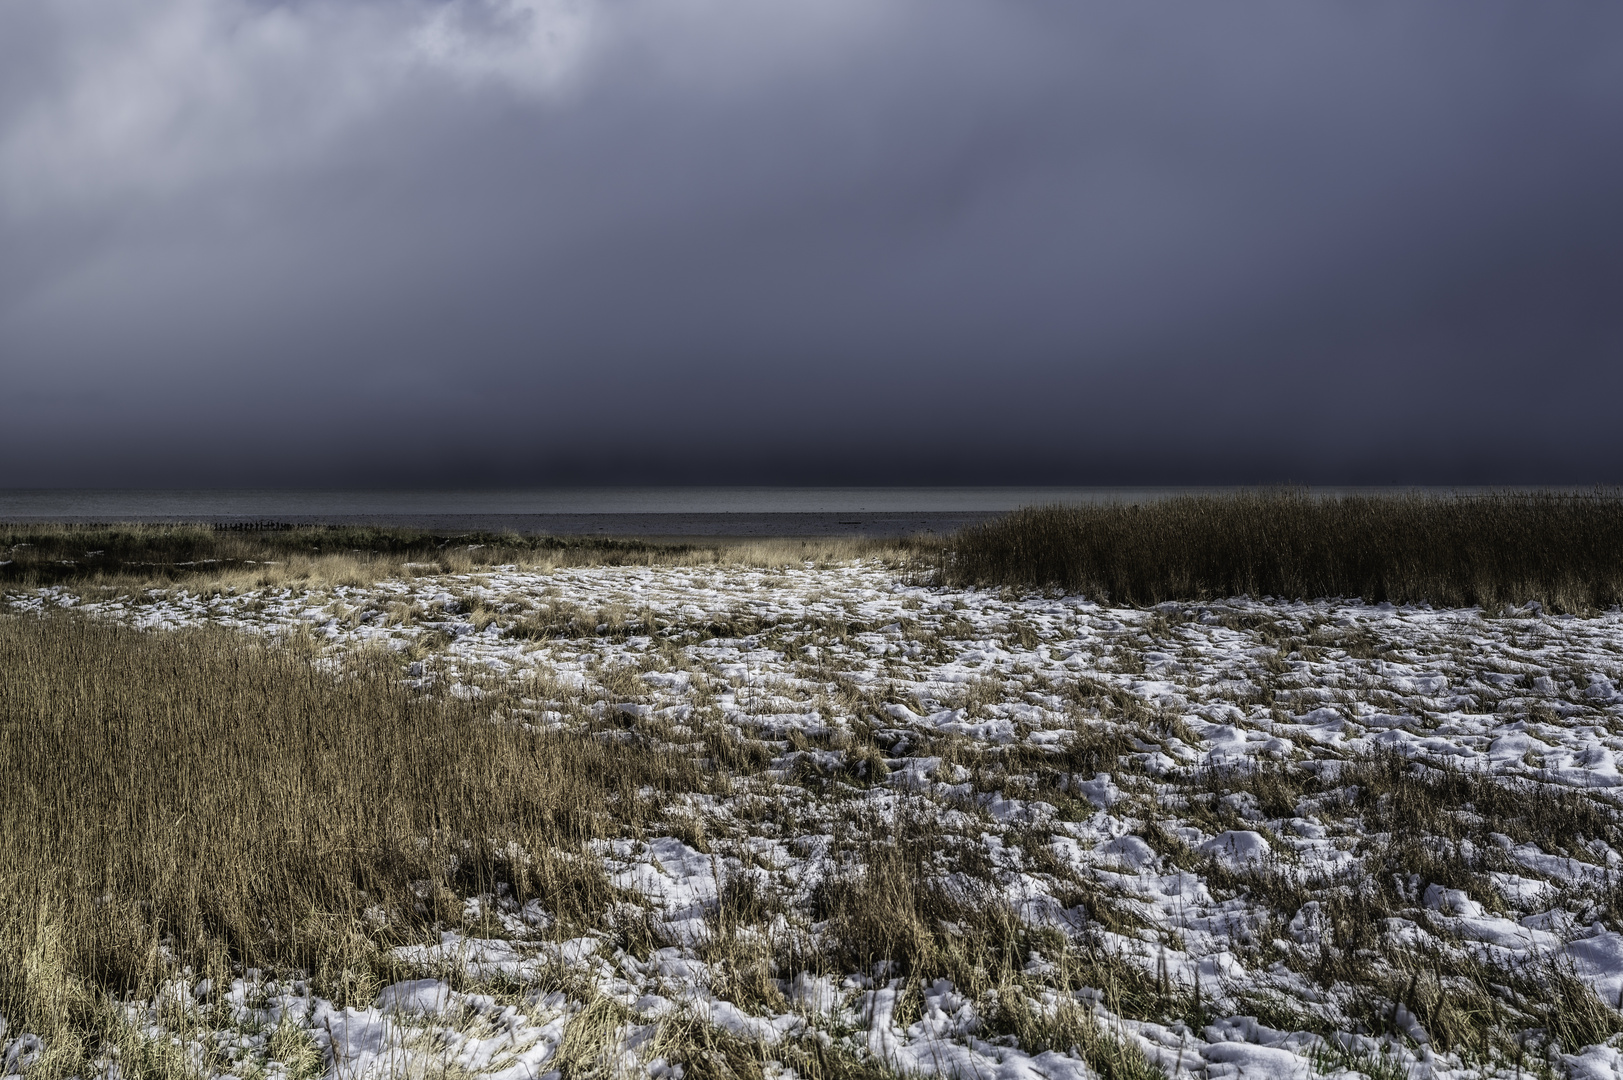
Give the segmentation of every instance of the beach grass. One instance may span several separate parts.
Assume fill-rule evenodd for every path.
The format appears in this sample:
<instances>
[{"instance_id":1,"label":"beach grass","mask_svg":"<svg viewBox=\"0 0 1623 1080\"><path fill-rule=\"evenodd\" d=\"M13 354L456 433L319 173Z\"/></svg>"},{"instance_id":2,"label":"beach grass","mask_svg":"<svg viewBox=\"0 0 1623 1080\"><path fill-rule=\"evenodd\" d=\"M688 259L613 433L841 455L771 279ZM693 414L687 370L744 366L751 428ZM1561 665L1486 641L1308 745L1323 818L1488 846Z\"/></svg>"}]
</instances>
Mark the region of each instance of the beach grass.
<instances>
[{"instance_id":1,"label":"beach grass","mask_svg":"<svg viewBox=\"0 0 1623 1080\"><path fill-rule=\"evenodd\" d=\"M625 919L627 895L610 883L593 841L677 834L710 851L702 825L669 810L672 803L734 791L721 731L678 746L662 722L635 723L580 696L563 726L520 722L517 691L465 697L410 686L397 657L365 650L336 664L305 637L258 638L212 626L153 634L68 612L0 620L0 1013L11 1029L41 1035L46 1052L28 1071L39 1078L92 1074L119 1060L125 1076L199 1076L199 1051L155 1043L129 1022L124 1003L160 1000L168 985L225 987L248 972L308 982L311 991L339 1006L366 1007L393 981L418 974L390 951L453 927L475 936L507 933L490 911L467 908L467 897L504 896L514 908L538 900L553 939L592 934L641 955L668 943L649 922ZM704 952L719 992L785 1007L775 976L893 962L916 979L951 975L970 992L1015 994L1033 933L987 884L946 894L926 853L939 844L933 823L920 816L892 830L868 821L830 856L867 867L866 887L825 889L817 901L835 916L825 941L801 933L768 950L762 932L786 901L736 885L722 896ZM730 1064L717 1077L762 1080L763 1048L680 1013L661 1023L662 1054L704 1076L721 1053ZM587 995L558 1052L564 1070L596 1076L626 1013L560 967L559 986ZM773 1049L811 1079L889 1076L883 1063L810 1038ZM1128 1080L1155 1075L1137 1052L1078 1013L1055 1039L1080 1032L1087 1052ZM310 1046L291 1037L265 1044L284 1066L310 1057ZM1021 1032L1033 1038L1049 1020L1020 1013ZM763 780L770 758L737 762ZM230 1018L225 1005L193 1015ZM963 929L941 930L941 916L951 915ZM892 932L899 901L907 920Z\"/></svg>"},{"instance_id":2,"label":"beach grass","mask_svg":"<svg viewBox=\"0 0 1623 1080\"><path fill-rule=\"evenodd\" d=\"M539 897L561 921L594 925L614 894L584 843L639 827L663 793L704 791L725 778L683 756L648 748L636 738L568 734L496 719L499 694L475 701L413 690L388 654L352 656L335 672L297 638L265 642L215 627L155 635L75 616L0 618L0 908L0 1013L13 1027L47 1036L69 1065L82 1061L82 1039L108 1029L108 1002L148 996L183 966L218 983L249 967L306 973L324 995L342 1003L369 1002L389 976L384 950L436 923L462 923L461 898L504 887L520 902Z\"/></svg>"},{"instance_id":3,"label":"beach grass","mask_svg":"<svg viewBox=\"0 0 1623 1080\"><path fill-rule=\"evenodd\" d=\"M961 531L937 551L943 581L950 584L1062 588L1114 603L1139 605L1240 596L1288 599L1357 598L1377 602L1490 607L1537 602L1556 612L1605 609L1623 602L1623 494L1604 491L1579 494L1547 492L1452 496L1422 494L1317 496L1304 491L1283 490L1179 497L1151 503L1034 507Z\"/></svg>"},{"instance_id":4,"label":"beach grass","mask_svg":"<svg viewBox=\"0 0 1623 1080\"><path fill-rule=\"evenodd\" d=\"M537 571L572 566L777 565L829 562L861 557L903 558L912 549L906 542L844 538L806 539L650 539L473 532L454 533L405 528L354 526L214 526L206 524L0 524L0 586L31 588L71 584L77 587L127 589L180 585L193 588L364 585L384 579L474 572L502 565Z\"/></svg>"}]
</instances>

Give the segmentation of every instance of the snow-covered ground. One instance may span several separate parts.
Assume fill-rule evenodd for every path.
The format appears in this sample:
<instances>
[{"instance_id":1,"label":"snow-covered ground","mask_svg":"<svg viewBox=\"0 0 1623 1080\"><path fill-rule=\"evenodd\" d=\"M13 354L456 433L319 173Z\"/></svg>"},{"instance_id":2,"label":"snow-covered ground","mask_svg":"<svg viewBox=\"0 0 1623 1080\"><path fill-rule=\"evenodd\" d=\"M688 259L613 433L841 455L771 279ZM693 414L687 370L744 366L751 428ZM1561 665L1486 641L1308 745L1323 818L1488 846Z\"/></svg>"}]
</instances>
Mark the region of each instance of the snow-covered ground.
<instances>
[{"instance_id":1,"label":"snow-covered ground","mask_svg":"<svg viewBox=\"0 0 1623 1080\"><path fill-rule=\"evenodd\" d=\"M776 1006L730 998L709 951L721 894L744 876L786 904L753 932L768 951L827 933L810 900L831 875L853 874L851 829L936 828L944 850L977 849L985 872L971 886L1087 951L1095 966L1158 988L1160 1006L1126 1003L1119 988L1056 983L1066 946L1029 953L1020 985L1038 1012L1077 1008L1168 1075L1303 1077L1353 1070L1370 1076L1623 1075L1618 1049L1550 1044L1536 996L1576 987L1607 1017L1623 1004L1623 933L1616 817L1623 735L1623 613L1582 616L1240 599L1123 610L1079 597L936 588L878 562L816 567L619 567L421 577L360 588L90 598L59 589L9 596L10 610L74 605L154 630L210 621L255 632L314 631L335 650L372 645L404 652L407 676L461 695L506 690L524 722L566 727L607 718L679 743L707 724L771 751L726 797L698 795L670 808L672 835L599 842L593 849L615 884L652 914L658 947L634 956L605 934L560 938L547 911L500 896L470 897L467 923L396 954L419 978L389 986L369 1008L335 1009L293 977L246 976L230 989L177 984L131 1017L164 1032L191 1013L190 1041L235 1040L241 1061L278 1059L271 1046L314 1046L322 1068L341 1078L398 1075L423 1060L508 1078L558 1071L571 1027L598 1023L617 1052L608 1073L675 1075L662 1049L682 1025L711 1025L757 1049L767 1073L797 1071L788 1047L820 1039L895 1071L1052 1080L1095 1073L1069 1046L1038 1051L983 1023L990 1005L972 989L884 970L800 972L779 964ZM796 805L793 835L744 807L762 797ZM1581 837L1550 832L1586 807L1611 827ZM35 1044L10 1033L4 1072L26 1064ZM1076 771L1086 739L1109 748L1096 766Z\"/></svg>"}]
</instances>

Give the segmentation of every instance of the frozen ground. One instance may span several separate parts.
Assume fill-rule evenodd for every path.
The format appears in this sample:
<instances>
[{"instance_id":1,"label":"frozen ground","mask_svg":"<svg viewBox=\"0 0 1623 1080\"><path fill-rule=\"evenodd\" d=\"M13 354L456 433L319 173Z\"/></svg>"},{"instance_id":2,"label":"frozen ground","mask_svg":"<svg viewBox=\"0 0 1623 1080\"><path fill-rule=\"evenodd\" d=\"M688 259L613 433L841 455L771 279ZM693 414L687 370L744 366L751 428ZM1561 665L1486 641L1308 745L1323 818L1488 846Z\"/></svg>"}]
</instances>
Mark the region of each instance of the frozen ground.
<instances>
[{"instance_id":1,"label":"frozen ground","mask_svg":"<svg viewBox=\"0 0 1623 1080\"><path fill-rule=\"evenodd\" d=\"M370 1008L334 1009L296 979L248 974L230 989L178 983L131 1018L244 1074L396 1075L426 1066L509 1077L572 1073L675 1075L670 1040L714 1032L714 1076L741 1071L740 1045L772 1073L810 1074L818 1045L887 1070L1003 1078L1131 1077L1135 1061L1176 1076L1519 1076L1525 1071L1605 1078L1623 1073L1615 1032L1623 1028L1623 835L1617 817L1623 732L1623 617L1238 600L1121 610L1074 597L935 589L876 562L815 567L602 568L421 577L362 588L90 598L59 590L9 596L12 610L71 604L154 629L212 620L256 632L310 632L334 650L374 646L401 652L406 677L459 694L501 694L524 722L596 730L613 725L705 756L718 730L746 753L729 795L698 795L667 808L669 835L606 840L592 849L625 899L604 925L644 920L647 947L605 930L567 937L541 904L469 896L462 921L396 956L417 977L388 987ZM877 847L906 845L968 920L1011 911L1024 927L1023 955L955 981L896 967L840 968L842 917L829 898L859 895ZM746 987L739 956L767 956L772 978ZM34 1044L11 1032L3 1072L26 1065ZM940 918L930 934L983 940Z\"/></svg>"}]
</instances>

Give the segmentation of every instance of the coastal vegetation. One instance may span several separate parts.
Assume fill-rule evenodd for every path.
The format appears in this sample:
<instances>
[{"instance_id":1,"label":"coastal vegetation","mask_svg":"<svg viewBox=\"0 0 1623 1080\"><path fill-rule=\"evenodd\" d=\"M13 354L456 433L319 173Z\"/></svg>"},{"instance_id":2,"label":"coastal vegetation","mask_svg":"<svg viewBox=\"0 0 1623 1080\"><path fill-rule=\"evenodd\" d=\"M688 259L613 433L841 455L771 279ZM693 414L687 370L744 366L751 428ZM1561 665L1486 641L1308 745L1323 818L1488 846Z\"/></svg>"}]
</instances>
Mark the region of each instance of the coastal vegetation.
<instances>
[{"instance_id":1,"label":"coastal vegetation","mask_svg":"<svg viewBox=\"0 0 1623 1080\"><path fill-rule=\"evenodd\" d=\"M1267 495L1019 514L943 541L794 541L732 545L452 536L386 530L10 527L0 581L0 1053L6 1071L41 1077L548 1076L566 1080L866 1080L922 1072L963 1076L1006 1069L1075 1080L1221 1075L1236 1062L1267 1076L1592 1076L1623 1039L1623 817L1615 763L1623 753L1623 616L1612 596L1609 495L1379 504Z\"/></svg>"}]
</instances>

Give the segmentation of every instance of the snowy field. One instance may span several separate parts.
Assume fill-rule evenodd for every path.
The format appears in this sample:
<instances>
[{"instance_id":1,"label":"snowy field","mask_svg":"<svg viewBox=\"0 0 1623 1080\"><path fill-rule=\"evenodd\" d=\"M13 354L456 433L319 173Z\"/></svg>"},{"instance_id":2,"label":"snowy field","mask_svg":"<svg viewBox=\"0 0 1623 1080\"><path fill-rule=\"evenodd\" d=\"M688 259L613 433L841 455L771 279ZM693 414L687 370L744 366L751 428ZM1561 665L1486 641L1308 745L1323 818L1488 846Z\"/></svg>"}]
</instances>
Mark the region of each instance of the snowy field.
<instances>
[{"instance_id":1,"label":"snowy field","mask_svg":"<svg viewBox=\"0 0 1623 1080\"><path fill-rule=\"evenodd\" d=\"M815 1075L835 1059L869 1071L1012 1079L1204 1077L1623 1075L1623 1054L1608 1044L1623 1027L1623 836L1616 816L1623 737L1623 615L1551 616L1532 608L1502 612L1244 600L1124 610L1069 596L940 589L880 561L817 566L615 567L430 575L361 587L77 597L69 588L9 594L10 611L75 606L154 631L210 621L256 633L304 634L333 657L364 647L399 652L403 677L454 695L499 695L505 716L531 725L633 733L705 757L720 731L740 753L729 794L698 794L665 807L666 833L596 842L591 849L620 893L603 926L645 925L646 947L627 946L634 935L561 926L542 902L472 895L435 939L394 948L403 977L367 1007L335 1008L292 973L246 972L229 988L176 980L157 1001L130 1004L131 1021L236 1075L746 1076ZM858 897L885 844L921 851L937 907L897 908L898 923L953 903L971 919L1013 913L1024 954L974 962L959 981L902 961L850 967L840 897ZM3 1073L26 1068L38 1040L7 1031ZM923 928L945 950L974 930L943 918ZM765 956L770 980L739 978L744 954ZM707 1031L708 1059L670 1049Z\"/></svg>"}]
</instances>

